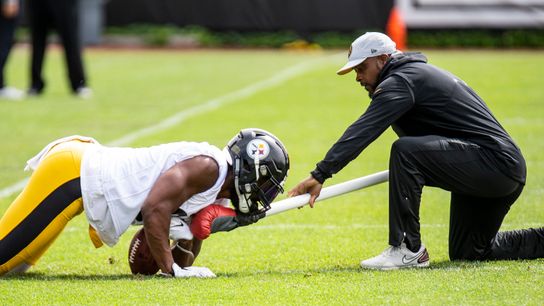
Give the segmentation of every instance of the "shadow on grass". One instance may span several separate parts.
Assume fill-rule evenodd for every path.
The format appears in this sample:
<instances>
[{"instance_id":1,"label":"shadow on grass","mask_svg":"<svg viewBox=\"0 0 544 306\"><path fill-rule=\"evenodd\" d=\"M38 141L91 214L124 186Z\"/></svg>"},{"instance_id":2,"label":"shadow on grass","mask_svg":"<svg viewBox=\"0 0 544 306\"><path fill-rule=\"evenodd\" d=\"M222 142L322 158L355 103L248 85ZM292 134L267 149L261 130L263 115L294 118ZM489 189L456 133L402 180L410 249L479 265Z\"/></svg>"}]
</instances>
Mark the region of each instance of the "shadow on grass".
<instances>
[{"instance_id":1,"label":"shadow on grass","mask_svg":"<svg viewBox=\"0 0 544 306\"><path fill-rule=\"evenodd\" d=\"M252 272L243 272L223 273L218 276L227 277L244 277L260 275L280 276L289 275L300 275L304 277L309 277L315 275L337 274L346 273L400 273L407 272L412 273L417 271L421 273L430 273L438 271L451 270L463 270L480 269L488 264L487 262L482 262L476 261L472 262L468 261L453 261L445 260L431 263L430 267L426 268L407 268L403 269L386 271L370 269L364 269L358 266L337 266L329 268L302 269L290 270L263 270Z\"/></svg>"},{"instance_id":2,"label":"shadow on grass","mask_svg":"<svg viewBox=\"0 0 544 306\"><path fill-rule=\"evenodd\" d=\"M433 273L438 271L457 270L469 270L486 268L491 262L479 261L453 261L445 260L432 262L429 268L412 268L390 271L386 271L367 269L363 269L358 266L335 266L328 268L300 269L286 270L262 270L235 272L217 273L218 279L225 278L239 278L261 276L281 277L282 276L295 276L308 277L331 274L341 274L358 273L362 274L375 273L402 273L406 272L411 273L415 272L422 273ZM0 282L7 280L30 281L57 281L61 280L80 281L87 281L92 280L97 281L140 280L148 280L167 279L159 275L145 276L141 275L121 274L104 275L94 274L85 275L81 274L48 274L31 272L18 275L7 275L0 277Z\"/></svg>"},{"instance_id":3,"label":"shadow on grass","mask_svg":"<svg viewBox=\"0 0 544 306\"><path fill-rule=\"evenodd\" d=\"M230 272L222 273L218 275L219 277L240 278L244 277L265 276L263 275L272 276L299 275L305 277L309 277L314 275L327 274L350 273L356 273L361 271L362 269L358 267L351 267L353 266L345 267L336 266L329 268L305 269L283 270L257 270L253 272L249 271L245 272Z\"/></svg>"},{"instance_id":4,"label":"shadow on grass","mask_svg":"<svg viewBox=\"0 0 544 306\"><path fill-rule=\"evenodd\" d=\"M83 274L46 274L42 273L26 272L28 273L13 275L5 275L0 277L0 281L10 280L27 281L57 281L61 280L64 281L68 280L73 281L87 281L91 280L100 281L106 281L129 280L133 279L138 280L152 279L152 276L146 276L126 274L116 274L110 275L90 274L87 275Z\"/></svg>"},{"instance_id":5,"label":"shadow on grass","mask_svg":"<svg viewBox=\"0 0 544 306\"><path fill-rule=\"evenodd\" d=\"M490 262L480 261L455 261L443 260L445 261L432 262L429 268L429 270L446 270L469 269L476 269L486 265Z\"/></svg>"},{"instance_id":6,"label":"shadow on grass","mask_svg":"<svg viewBox=\"0 0 544 306\"><path fill-rule=\"evenodd\" d=\"M106 275L92 274L50 274L31 272L27 272L27 273L15 275L5 275L0 277L0 281L16 280L19 281L108 281L131 280L146 280L167 279L158 275L145 276L143 275L119 274ZM217 274L218 278L236 278L253 277L258 275L263 276L265 275L272 276L299 275L303 277L309 277L313 275L320 275L334 273L355 273L365 271L358 267L343 267L338 266L324 269L316 269L276 270L260 270L244 272L220 273Z\"/></svg>"}]
</instances>

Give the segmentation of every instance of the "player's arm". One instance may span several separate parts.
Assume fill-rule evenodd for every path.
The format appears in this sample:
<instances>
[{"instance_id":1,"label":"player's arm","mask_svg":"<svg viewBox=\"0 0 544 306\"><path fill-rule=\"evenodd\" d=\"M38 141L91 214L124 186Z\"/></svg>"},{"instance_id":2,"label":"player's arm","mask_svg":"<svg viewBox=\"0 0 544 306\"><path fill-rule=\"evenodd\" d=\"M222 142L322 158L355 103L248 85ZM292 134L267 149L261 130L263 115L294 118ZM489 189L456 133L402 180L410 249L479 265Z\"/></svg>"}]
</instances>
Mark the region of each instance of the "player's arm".
<instances>
[{"instance_id":1,"label":"player's arm","mask_svg":"<svg viewBox=\"0 0 544 306\"><path fill-rule=\"evenodd\" d=\"M402 116L413 108L415 104L414 94L412 89L404 79L397 75L393 75L382 82L378 86L372 97L372 101L364 113L344 131L343 135L336 142L328 151L323 160L317 163L315 169L311 172L311 176L321 184L344 168L347 164L359 156L364 149L384 132L395 122Z\"/></svg>"},{"instance_id":2,"label":"player's arm","mask_svg":"<svg viewBox=\"0 0 544 306\"><path fill-rule=\"evenodd\" d=\"M169 243L169 230L171 215L179 206L193 195L204 191L212 187L219 175L219 168L216 162L212 158L204 156L198 156L193 158L180 162L175 165L160 176L152 188L141 209L146 234L146 238L153 256L162 272L172 274L172 270L173 260Z\"/></svg>"}]
</instances>

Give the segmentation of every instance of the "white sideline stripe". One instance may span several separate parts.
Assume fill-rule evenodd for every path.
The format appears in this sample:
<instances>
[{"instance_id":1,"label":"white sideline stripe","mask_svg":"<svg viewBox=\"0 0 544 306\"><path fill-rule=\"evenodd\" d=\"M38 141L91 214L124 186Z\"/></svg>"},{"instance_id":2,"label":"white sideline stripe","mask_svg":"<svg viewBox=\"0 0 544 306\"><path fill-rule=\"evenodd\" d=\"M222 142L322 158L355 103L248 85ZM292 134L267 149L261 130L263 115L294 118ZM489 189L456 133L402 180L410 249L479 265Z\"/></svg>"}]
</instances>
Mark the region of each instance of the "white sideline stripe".
<instances>
[{"instance_id":1,"label":"white sideline stripe","mask_svg":"<svg viewBox=\"0 0 544 306\"><path fill-rule=\"evenodd\" d=\"M310 60L288 68L276 74L270 78L253 84L241 89L217 98L205 102L188 109L179 112L170 117L165 119L157 124L138 130L108 144L112 146L122 146L128 144L141 137L153 134L170 128L184 121L189 118L206 112L211 111L228 104L251 96L260 91L273 87L308 71L316 66L320 62L325 62L322 57L317 60ZM325 57L326 60L331 57Z\"/></svg>"},{"instance_id":2,"label":"white sideline stripe","mask_svg":"<svg viewBox=\"0 0 544 306\"><path fill-rule=\"evenodd\" d=\"M16 183L1 190L0 191L0 198L3 198L15 193L23 189L26 185L29 179L27 178Z\"/></svg>"},{"instance_id":3,"label":"white sideline stripe","mask_svg":"<svg viewBox=\"0 0 544 306\"><path fill-rule=\"evenodd\" d=\"M333 55L310 60L303 62L283 70L269 78L252 84L246 87L219 97L210 100L179 112L161 121L154 125L149 126L128 134L107 144L110 146L122 146L130 143L144 136L147 136L170 128L184 121L189 118L217 109L223 106L253 95L260 91L271 88L313 69L317 67L317 65L325 63L329 61L336 60L339 54ZM6 197L23 189L29 179L27 178L0 190L0 198Z\"/></svg>"},{"instance_id":4,"label":"white sideline stripe","mask_svg":"<svg viewBox=\"0 0 544 306\"><path fill-rule=\"evenodd\" d=\"M500 121L506 125L516 125L523 126L531 124L529 125L542 125L543 121L540 119L536 119L520 117L514 117L510 118L506 118Z\"/></svg>"}]
</instances>

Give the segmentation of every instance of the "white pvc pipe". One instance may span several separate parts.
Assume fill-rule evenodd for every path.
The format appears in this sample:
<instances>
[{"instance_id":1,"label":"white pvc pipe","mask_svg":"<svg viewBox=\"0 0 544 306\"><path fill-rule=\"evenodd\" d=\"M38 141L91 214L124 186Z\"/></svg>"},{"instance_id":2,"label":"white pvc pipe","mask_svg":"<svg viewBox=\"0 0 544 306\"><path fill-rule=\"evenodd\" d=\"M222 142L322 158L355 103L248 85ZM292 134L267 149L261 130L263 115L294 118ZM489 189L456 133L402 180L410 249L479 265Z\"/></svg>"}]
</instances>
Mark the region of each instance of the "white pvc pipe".
<instances>
[{"instance_id":1,"label":"white pvc pipe","mask_svg":"<svg viewBox=\"0 0 544 306\"><path fill-rule=\"evenodd\" d=\"M334 197L361 189L388 181L389 171L385 170L377 173L351 180L327 187L322 189L320 195L315 202ZM271 209L266 212L266 216L270 216L292 209L301 207L308 204L310 197L309 193L285 199L271 204Z\"/></svg>"}]
</instances>

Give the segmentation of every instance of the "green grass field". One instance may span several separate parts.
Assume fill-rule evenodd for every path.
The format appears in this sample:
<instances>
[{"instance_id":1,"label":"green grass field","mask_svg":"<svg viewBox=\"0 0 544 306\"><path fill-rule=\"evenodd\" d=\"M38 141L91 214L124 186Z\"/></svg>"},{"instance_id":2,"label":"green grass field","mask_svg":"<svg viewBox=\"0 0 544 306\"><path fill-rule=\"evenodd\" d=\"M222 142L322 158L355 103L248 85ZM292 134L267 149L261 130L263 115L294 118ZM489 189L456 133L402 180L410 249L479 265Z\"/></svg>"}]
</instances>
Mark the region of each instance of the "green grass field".
<instances>
[{"instance_id":1,"label":"green grass field","mask_svg":"<svg viewBox=\"0 0 544 306\"><path fill-rule=\"evenodd\" d=\"M360 260L379 254L387 245L387 185L383 184L319 203L315 209L295 210L263 220L253 226L213 235L206 241L195 265L210 267L219 276L215 279L169 279L131 276L127 261L127 246L137 228L131 228L115 247L95 250L87 236L85 217L81 215L74 219L35 267L23 276L0 278L0 305L55 304L94 304L109 305L132 304L358 304L480 304L543 305L544 261L449 262L447 252L449 212L449 194L438 189L425 188L421 208L422 237L431 255L431 269L386 272L366 271L359 269ZM142 146L180 140L206 141L221 147L242 127L260 127L271 131L283 140L291 155L292 167L287 183L288 190L308 174L346 127L362 113L369 101L365 91L354 82L354 76L338 77L334 71L344 63L345 53L332 52L234 51L230 50L170 51L88 50L85 55L90 84L95 92L94 98L86 102L69 95L61 52L53 48L47 55L45 73L48 84L45 96L17 102L0 101L0 191L29 176L22 170L26 161L51 140L73 134L93 136L103 143ZM430 62L452 71L470 84L485 100L524 152L528 165L528 177L526 189L506 218L502 228L509 229L544 226L544 210L541 203L544 192L544 139L544 93L541 73L544 69L544 53L537 51L456 51L427 51ZM396 136L388 130L357 159L326 184L332 184L387 169L390 144ZM25 48L18 48L12 54L6 74L12 85L26 89L29 53ZM1 216L16 195L0 198Z\"/></svg>"}]
</instances>

